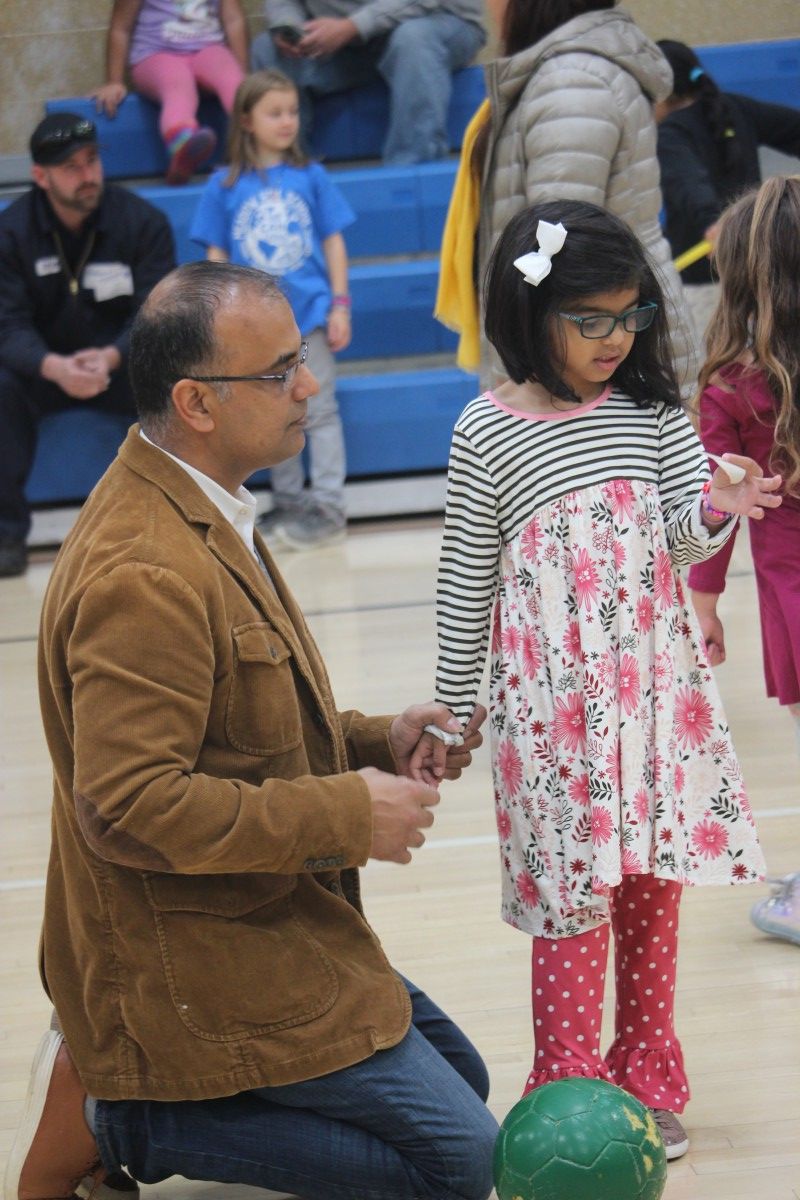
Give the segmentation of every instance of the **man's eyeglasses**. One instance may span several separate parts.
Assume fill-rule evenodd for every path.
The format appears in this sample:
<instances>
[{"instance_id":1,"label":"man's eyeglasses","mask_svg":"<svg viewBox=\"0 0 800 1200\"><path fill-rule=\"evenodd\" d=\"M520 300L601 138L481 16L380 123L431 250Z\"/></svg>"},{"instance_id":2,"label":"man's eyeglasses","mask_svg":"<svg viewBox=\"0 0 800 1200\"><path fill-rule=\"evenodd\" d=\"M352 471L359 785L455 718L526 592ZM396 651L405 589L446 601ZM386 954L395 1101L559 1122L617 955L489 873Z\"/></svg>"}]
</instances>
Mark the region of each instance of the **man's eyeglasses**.
<instances>
[{"instance_id":1,"label":"man's eyeglasses","mask_svg":"<svg viewBox=\"0 0 800 1200\"><path fill-rule=\"evenodd\" d=\"M559 316L576 324L582 337L589 339L608 338L619 323L627 333L636 333L647 329L654 320L658 307L657 302L649 302L644 305L615 316L609 314L580 316L559 311Z\"/></svg>"},{"instance_id":2,"label":"man's eyeglasses","mask_svg":"<svg viewBox=\"0 0 800 1200\"><path fill-rule=\"evenodd\" d=\"M307 341L302 341L298 358L280 373L269 374L197 376L187 376L186 378L196 382L217 383L250 382L277 382L281 384L284 391L288 391L292 385L299 369L306 361L309 347Z\"/></svg>"}]
</instances>

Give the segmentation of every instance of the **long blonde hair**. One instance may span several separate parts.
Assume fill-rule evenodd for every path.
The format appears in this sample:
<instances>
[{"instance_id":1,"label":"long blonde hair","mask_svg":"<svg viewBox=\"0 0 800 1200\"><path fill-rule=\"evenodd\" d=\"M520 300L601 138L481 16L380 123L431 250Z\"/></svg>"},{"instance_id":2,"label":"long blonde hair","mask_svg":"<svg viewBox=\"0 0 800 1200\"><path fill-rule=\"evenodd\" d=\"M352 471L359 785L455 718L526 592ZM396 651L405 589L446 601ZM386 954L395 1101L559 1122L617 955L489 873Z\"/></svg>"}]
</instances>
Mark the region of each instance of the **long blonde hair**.
<instances>
[{"instance_id":1,"label":"long blonde hair","mask_svg":"<svg viewBox=\"0 0 800 1200\"><path fill-rule=\"evenodd\" d=\"M714 260L721 284L721 295L707 334L708 356L699 376L699 395L719 370L751 353L754 359L753 370L762 370L775 401L776 417L773 462L784 474L786 490L797 494L800 483L800 337L797 330L800 313L800 176L775 176L727 207L720 220Z\"/></svg>"},{"instance_id":2,"label":"long blonde hair","mask_svg":"<svg viewBox=\"0 0 800 1200\"><path fill-rule=\"evenodd\" d=\"M240 84L235 95L233 108L230 116L226 158L229 169L223 186L232 187L245 171L260 169L259 155L253 135L244 128L243 118L247 117L258 102L270 91L290 91L297 94L297 88L294 82L282 72L275 69L265 69L247 75ZM285 161L297 166L305 166L309 161L297 139L285 152Z\"/></svg>"}]
</instances>

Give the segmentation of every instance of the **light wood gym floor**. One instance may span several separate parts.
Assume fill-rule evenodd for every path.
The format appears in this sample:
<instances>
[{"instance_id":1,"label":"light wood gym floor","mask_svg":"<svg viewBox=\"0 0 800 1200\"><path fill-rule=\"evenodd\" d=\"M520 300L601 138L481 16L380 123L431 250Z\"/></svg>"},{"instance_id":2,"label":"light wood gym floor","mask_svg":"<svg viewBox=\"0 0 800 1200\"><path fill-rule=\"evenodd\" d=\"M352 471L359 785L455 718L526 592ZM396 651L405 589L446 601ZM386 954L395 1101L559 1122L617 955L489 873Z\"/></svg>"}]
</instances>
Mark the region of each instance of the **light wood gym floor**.
<instances>
[{"instance_id":1,"label":"light wood gym floor","mask_svg":"<svg viewBox=\"0 0 800 1200\"><path fill-rule=\"evenodd\" d=\"M678 982L678 1027L695 1096L684 1117L693 1143L688 1156L670 1166L665 1200L800 1200L800 948L762 936L748 922L748 907L768 889L759 887L686 891ZM528 938L504 925L499 918L499 879L487 754L484 748L468 775L445 790L427 845L408 867L372 863L364 873L366 908L395 965L430 993L467 1031L487 1059L492 1079L491 1106L500 1119L518 1098L531 1061ZM4 1165L25 1093L30 1059L50 1012L36 973L36 950L49 836L49 765L38 717L35 671L37 621L52 560L41 553L24 578L0 581L0 914L3 929L0 941L0 1171ZM441 522L416 518L403 523L355 526L342 546L305 554L280 553L279 563L305 610L327 661L340 707L387 713L431 695L435 655L433 595ZM800 766L790 718L764 696L754 585L746 545L740 545L724 602L729 660L718 676L772 874L800 870ZM143 1190L143 1199L257 1200L259 1191L173 1181Z\"/></svg>"}]
</instances>

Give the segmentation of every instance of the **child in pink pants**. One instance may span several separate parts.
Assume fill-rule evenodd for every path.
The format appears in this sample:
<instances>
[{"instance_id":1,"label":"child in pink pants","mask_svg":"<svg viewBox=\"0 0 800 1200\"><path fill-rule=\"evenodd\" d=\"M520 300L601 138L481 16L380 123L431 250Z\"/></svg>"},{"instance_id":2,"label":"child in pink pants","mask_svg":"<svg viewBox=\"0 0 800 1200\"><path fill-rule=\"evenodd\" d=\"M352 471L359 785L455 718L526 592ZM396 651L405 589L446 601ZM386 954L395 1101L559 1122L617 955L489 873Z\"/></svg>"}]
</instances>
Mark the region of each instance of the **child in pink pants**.
<instances>
[{"instance_id":1,"label":"child in pink pants","mask_svg":"<svg viewBox=\"0 0 800 1200\"><path fill-rule=\"evenodd\" d=\"M127 65L134 89L161 105L159 128L169 153L167 183L184 184L213 152L217 140L213 130L198 124L199 89L216 94L228 114L231 110L235 93L248 64L246 24L239 0L115 0L109 28L107 51L107 82L93 93L99 106L112 116L127 93L124 76Z\"/></svg>"}]
</instances>

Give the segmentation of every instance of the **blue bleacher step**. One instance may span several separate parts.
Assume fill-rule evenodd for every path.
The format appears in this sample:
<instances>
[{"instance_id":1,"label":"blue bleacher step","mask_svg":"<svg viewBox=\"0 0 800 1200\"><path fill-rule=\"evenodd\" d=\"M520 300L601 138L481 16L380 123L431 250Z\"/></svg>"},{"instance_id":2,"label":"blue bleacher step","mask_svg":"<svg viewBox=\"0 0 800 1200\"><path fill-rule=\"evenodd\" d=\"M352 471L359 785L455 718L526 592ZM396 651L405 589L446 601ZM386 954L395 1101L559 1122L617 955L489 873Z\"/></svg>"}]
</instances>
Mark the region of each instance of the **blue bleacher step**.
<instances>
[{"instance_id":1,"label":"blue bleacher step","mask_svg":"<svg viewBox=\"0 0 800 1200\"><path fill-rule=\"evenodd\" d=\"M800 37L784 40L701 46L695 47L697 55L706 70L722 91L738 93L764 101L800 108Z\"/></svg>"},{"instance_id":2,"label":"blue bleacher step","mask_svg":"<svg viewBox=\"0 0 800 1200\"><path fill-rule=\"evenodd\" d=\"M438 258L411 262L386 262L367 265L355 265L350 270L350 287L353 309L353 334L351 344L338 357L340 361L454 351L458 338L433 317L439 273Z\"/></svg>"},{"instance_id":3,"label":"blue bleacher step","mask_svg":"<svg viewBox=\"0 0 800 1200\"><path fill-rule=\"evenodd\" d=\"M349 479L446 469L454 421L479 389L478 378L453 366L366 375L339 376L336 390L344 428ZM84 500L113 459L129 425L121 415L78 407L45 416L41 421L38 445L26 492L32 504L63 504ZM268 471L259 472L251 482L267 483Z\"/></svg>"},{"instance_id":4,"label":"blue bleacher step","mask_svg":"<svg viewBox=\"0 0 800 1200\"><path fill-rule=\"evenodd\" d=\"M760 99L800 107L800 37L768 41L696 47L700 60L723 90L742 93ZM48 99L45 111L73 111L97 121L106 173L109 178L132 178L165 174L166 155L158 130L157 105L135 94L128 94L113 120L96 112L94 101L79 96ZM315 107L314 154L327 162L379 158L388 120L388 92L381 82L319 99ZM485 96L483 69L477 65L455 72L448 121L451 150L459 149L466 125ZM217 131L222 146L226 121L218 102L207 96L201 103L199 118Z\"/></svg>"},{"instance_id":5,"label":"blue bleacher step","mask_svg":"<svg viewBox=\"0 0 800 1200\"><path fill-rule=\"evenodd\" d=\"M463 409L480 391L478 377L454 366L370 375L340 376L337 382L337 395L345 431L348 477L398 473L446 468L454 424Z\"/></svg>"},{"instance_id":6,"label":"blue bleacher step","mask_svg":"<svg viewBox=\"0 0 800 1200\"><path fill-rule=\"evenodd\" d=\"M371 166L352 169L340 168L331 171L332 177L355 212L356 220L345 232L349 258L356 258L438 252L457 165L455 158L439 162L402 167ZM179 188L155 184L137 184L134 190L161 210L169 218L175 238L178 263L192 261L203 256L202 248L190 240L189 234L197 204L204 185L201 180Z\"/></svg>"},{"instance_id":7,"label":"blue bleacher step","mask_svg":"<svg viewBox=\"0 0 800 1200\"><path fill-rule=\"evenodd\" d=\"M166 152L158 130L158 106L136 93L128 93L113 119L97 113L94 101L84 97L64 97L47 100L46 112L70 111L96 121L105 171L108 178L130 178L163 175L166 168ZM379 158L388 125L388 91L384 83L378 82L318 99L316 104L312 152L325 162ZM455 72L448 116L448 133L451 149L456 150L460 147L464 129L485 95L483 71L478 65ZM200 101L199 121L214 128L220 142L210 165L219 159L225 136L226 118L218 102L211 96Z\"/></svg>"}]
</instances>

